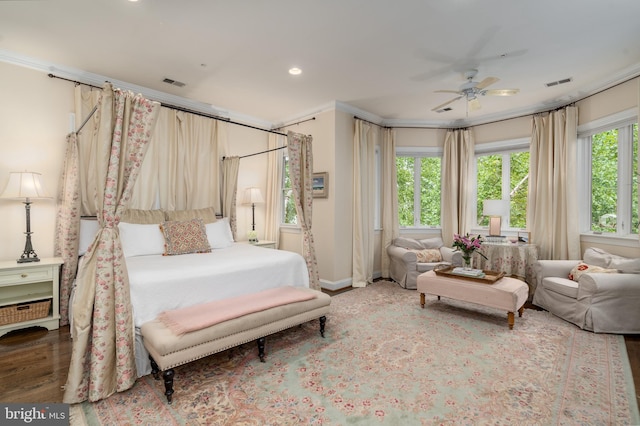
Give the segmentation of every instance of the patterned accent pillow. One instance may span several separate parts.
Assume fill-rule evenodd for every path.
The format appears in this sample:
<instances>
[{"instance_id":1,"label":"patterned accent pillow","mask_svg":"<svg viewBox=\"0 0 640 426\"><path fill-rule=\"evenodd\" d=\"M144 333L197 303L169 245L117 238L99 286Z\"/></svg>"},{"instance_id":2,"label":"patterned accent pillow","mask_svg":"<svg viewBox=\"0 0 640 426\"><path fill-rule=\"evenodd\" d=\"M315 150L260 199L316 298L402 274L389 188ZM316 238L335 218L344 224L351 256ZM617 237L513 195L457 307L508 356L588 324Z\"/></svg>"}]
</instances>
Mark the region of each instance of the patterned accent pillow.
<instances>
[{"instance_id":1,"label":"patterned accent pillow","mask_svg":"<svg viewBox=\"0 0 640 426\"><path fill-rule=\"evenodd\" d=\"M184 221L168 221L164 222L160 225L165 241L164 245L165 249L163 255L176 255L194 253L206 253L211 252L211 248L207 238L205 227L202 219L198 218Z\"/></svg>"},{"instance_id":2,"label":"patterned accent pillow","mask_svg":"<svg viewBox=\"0 0 640 426\"><path fill-rule=\"evenodd\" d=\"M417 263L430 263L441 262L442 258L441 253L439 249L424 249L420 250L410 249L409 251L416 253L417 257Z\"/></svg>"},{"instance_id":3,"label":"patterned accent pillow","mask_svg":"<svg viewBox=\"0 0 640 426\"><path fill-rule=\"evenodd\" d=\"M618 269L608 269L597 266L585 264L586 263L580 263L574 267L570 272L568 278L577 282L578 282L580 278L583 274L590 273L618 273Z\"/></svg>"}]
</instances>

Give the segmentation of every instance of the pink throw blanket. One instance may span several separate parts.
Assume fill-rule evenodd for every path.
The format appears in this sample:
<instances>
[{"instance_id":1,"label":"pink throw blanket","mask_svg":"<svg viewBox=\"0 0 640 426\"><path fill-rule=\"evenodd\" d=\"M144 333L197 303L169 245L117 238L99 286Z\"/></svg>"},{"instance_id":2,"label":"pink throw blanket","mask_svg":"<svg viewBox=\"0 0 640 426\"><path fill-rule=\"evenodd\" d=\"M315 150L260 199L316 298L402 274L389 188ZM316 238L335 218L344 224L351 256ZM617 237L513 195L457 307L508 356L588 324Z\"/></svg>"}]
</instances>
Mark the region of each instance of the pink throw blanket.
<instances>
[{"instance_id":1,"label":"pink throw blanket","mask_svg":"<svg viewBox=\"0 0 640 426\"><path fill-rule=\"evenodd\" d=\"M252 313L261 311L278 306L312 299L316 297L314 294L291 286L279 287L237 297L205 303L184 308L162 312L157 318L174 333L179 335L208 327L218 323Z\"/></svg>"}]
</instances>

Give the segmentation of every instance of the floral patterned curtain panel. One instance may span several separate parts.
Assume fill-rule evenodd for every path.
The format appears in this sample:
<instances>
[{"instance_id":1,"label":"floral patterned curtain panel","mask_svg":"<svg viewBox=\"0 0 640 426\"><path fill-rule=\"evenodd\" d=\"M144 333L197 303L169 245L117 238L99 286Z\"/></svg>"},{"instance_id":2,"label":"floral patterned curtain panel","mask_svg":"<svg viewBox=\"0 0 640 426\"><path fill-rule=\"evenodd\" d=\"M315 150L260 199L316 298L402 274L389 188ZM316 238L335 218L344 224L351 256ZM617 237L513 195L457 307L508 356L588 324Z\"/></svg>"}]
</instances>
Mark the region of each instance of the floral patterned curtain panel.
<instances>
[{"instance_id":1,"label":"floral patterned curtain panel","mask_svg":"<svg viewBox=\"0 0 640 426\"><path fill-rule=\"evenodd\" d=\"M312 137L288 131L287 142L289 157L290 174L292 186L292 191L296 207L298 222L302 229L303 233L303 255L307 264L310 280L310 287L316 290L320 290L320 285L318 268L314 245L312 230L312 215L313 197L312 188L313 170Z\"/></svg>"},{"instance_id":2,"label":"floral patterned curtain panel","mask_svg":"<svg viewBox=\"0 0 640 426\"><path fill-rule=\"evenodd\" d=\"M78 247L80 220L79 168L79 160L77 135L73 133L68 136L62 175L59 187L56 223L56 233L54 251L54 255L64 260L60 277L60 325L67 325L69 321L69 301L78 263Z\"/></svg>"},{"instance_id":3,"label":"floral patterned curtain panel","mask_svg":"<svg viewBox=\"0 0 640 426\"><path fill-rule=\"evenodd\" d=\"M99 144L98 180L98 220L101 227L86 254L77 276L77 292L73 304L74 314L72 324L74 339L70 366L63 401L67 403L77 403L87 400L96 401L129 388L134 384L136 377L134 354L134 334L128 276L117 226L119 217L126 207L148 146L157 117L160 105L133 93L114 89L106 83L101 94L98 110L99 122L97 128Z\"/></svg>"}]
</instances>

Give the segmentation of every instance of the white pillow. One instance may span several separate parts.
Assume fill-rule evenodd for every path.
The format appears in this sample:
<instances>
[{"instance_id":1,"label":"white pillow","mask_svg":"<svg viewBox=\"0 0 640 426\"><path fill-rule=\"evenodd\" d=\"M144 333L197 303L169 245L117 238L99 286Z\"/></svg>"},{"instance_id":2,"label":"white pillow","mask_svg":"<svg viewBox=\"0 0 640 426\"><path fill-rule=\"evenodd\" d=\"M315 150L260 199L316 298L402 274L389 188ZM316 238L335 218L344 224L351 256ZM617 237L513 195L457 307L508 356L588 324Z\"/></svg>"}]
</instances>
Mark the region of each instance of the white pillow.
<instances>
[{"instance_id":1,"label":"white pillow","mask_svg":"<svg viewBox=\"0 0 640 426\"><path fill-rule=\"evenodd\" d=\"M208 241L212 249L217 249L229 247L234 242L228 218L223 218L215 222L206 224L205 227Z\"/></svg>"},{"instance_id":2,"label":"white pillow","mask_svg":"<svg viewBox=\"0 0 640 426\"><path fill-rule=\"evenodd\" d=\"M159 224L136 224L120 222L118 226L124 255L126 257L149 255L160 255L164 253L164 237L160 229Z\"/></svg>"}]
</instances>

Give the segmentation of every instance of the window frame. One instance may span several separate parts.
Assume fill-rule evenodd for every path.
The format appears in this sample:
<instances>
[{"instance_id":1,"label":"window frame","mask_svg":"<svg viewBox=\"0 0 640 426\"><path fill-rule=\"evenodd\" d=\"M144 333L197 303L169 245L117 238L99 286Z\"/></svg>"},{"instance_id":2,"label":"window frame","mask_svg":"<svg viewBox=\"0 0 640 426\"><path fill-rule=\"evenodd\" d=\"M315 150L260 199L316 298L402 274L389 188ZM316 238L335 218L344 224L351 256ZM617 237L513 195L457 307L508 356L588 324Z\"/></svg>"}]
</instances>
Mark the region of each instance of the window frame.
<instances>
[{"instance_id":1,"label":"window frame","mask_svg":"<svg viewBox=\"0 0 640 426\"><path fill-rule=\"evenodd\" d=\"M633 197L638 195L633 193L625 194L625 186L629 186L632 182L633 175L631 154L633 146L633 125L638 123L637 108L633 108L601 118L579 126L577 134L578 193L584 196L578 196L579 216L579 228L582 242L629 246L630 241L636 243L639 237L638 233L622 232L620 223L631 223L631 205ZM592 156L592 135L618 128L618 176L616 214L619 219L616 233L607 233L595 232L591 230Z\"/></svg>"},{"instance_id":2,"label":"window frame","mask_svg":"<svg viewBox=\"0 0 640 426\"><path fill-rule=\"evenodd\" d=\"M480 225L478 219L476 212L478 211L478 190L477 169L478 157L482 156L497 155L502 156L502 175L501 180L502 186L501 191L503 200L507 199L510 203L510 196L505 197L505 194L509 194L511 190L510 185L510 179L511 169L510 165L511 159L511 154L518 152L530 152L530 143L531 139L528 137L478 144L475 146L473 168L471 183L474 189L471 209L474 215L474 219L472 227L473 233L479 233L488 232L489 227ZM502 224L501 228L502 232L515 235L519 231L527 228L515 228L511 227L510 215L502 219Z\"/></svg>"},{"instance_id":3,"label":"window frame","mask_svg":"<svg viewBox=\"0 0 640 426\"><path fill-rule=\"evenodd\" d=\"M395 152L395 157L414 157L414 186L413 190L414 200L414 221L413 225L404 227L399 224L400 233L404 232L408 233L413 232L423 232L426 230L441 231L442 227L442 178L440 184L440 196L441 216L439 226L431 225L420 225L420 185L421 179L420 172L415 169L415 164L419 164L419 159L426 157L430 157L439 158L442 170L443 149L439 147L396 147Z\"/></svg>"}]
</instances>

